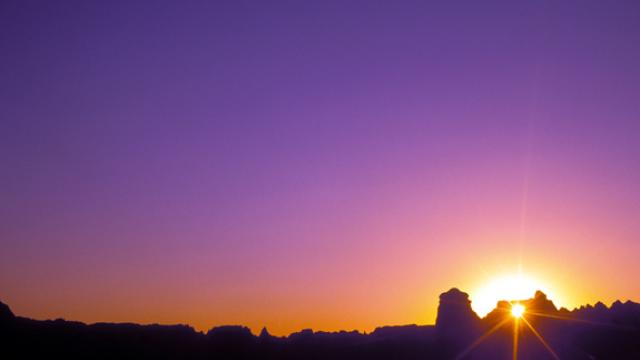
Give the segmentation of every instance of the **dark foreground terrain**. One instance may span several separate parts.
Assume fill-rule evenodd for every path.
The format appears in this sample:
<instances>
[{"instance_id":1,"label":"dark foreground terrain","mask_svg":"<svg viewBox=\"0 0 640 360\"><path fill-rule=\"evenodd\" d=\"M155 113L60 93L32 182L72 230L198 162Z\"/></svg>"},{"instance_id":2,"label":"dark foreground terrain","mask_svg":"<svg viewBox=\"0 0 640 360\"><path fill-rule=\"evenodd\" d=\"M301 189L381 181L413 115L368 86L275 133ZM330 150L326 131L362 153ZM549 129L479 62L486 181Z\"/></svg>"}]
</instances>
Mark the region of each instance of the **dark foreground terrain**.
<instances>
[{"instance_id":1,"label":"dark foreground terrain","mask_svg":"<svg viewBox=\"0 0 640 360\"><path fill-rule=\"evenodd\" d=\"M513 359L515 321L510 312L511 303L502 301L495 310L481 320L471 309L467 294L455 289L441 294L436 326L404 326L382 327L369 334L354 332L327 333L304 330L282 338L272 336L264 329L259 336L253 335L248 328L236 326L215 327L205 334L183 325L172 326L100 323L88 325L83 323L61 320L39 321L15 316L5 304L0 303L0 359L249 359ZM517 359L640 359L640 304L632 302L616 302L609 308L600 303L571 311L559 309L539 291L534 298L520 302L528 308L523 320L518 320Z\"/></svg>"}]
</instances>

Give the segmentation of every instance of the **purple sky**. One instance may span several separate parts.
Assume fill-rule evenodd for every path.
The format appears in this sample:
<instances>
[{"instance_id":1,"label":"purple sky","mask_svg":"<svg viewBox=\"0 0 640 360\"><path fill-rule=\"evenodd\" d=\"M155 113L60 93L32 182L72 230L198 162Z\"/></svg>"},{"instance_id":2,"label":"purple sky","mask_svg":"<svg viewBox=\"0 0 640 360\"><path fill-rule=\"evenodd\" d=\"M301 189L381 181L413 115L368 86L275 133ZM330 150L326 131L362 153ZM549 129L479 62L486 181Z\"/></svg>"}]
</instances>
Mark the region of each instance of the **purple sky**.
<instances>
[{"instance_id":1,"label":"purple sky","mask_svg":"<svg viewBox=\"0 0 640 360\"><path fill-rule=\"evenodd\" d=\"M634 1L513 2L447 1L447 5L389 1L256 2L2 1L0 8L0 252L0 298L21 315L43 318L60 316L85 321L187 322L204 329L220 323L240 323L284 333L306 326L325 329L350 328L366 329L385 323L433 322L438 294L452 286L476 285L478 266L490 273L521 260L528 271L558 280L568 306L598 299L640 298L638 259L640 204L640 3Z\"/></svg>"}]
</instances>

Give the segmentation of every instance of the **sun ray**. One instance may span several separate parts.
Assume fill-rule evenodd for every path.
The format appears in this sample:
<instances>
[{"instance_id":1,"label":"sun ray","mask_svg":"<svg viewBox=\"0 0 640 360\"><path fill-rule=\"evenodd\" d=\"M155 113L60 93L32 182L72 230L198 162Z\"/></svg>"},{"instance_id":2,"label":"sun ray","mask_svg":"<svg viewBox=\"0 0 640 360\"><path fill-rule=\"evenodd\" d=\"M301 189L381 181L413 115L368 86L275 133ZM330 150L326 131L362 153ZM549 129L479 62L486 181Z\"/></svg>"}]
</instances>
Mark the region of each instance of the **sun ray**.
<instances>
[{"instance_id":1,"label":"sun ray","mask_svg":"<svg viewBox=\"0 0 640 360\"><path fill-rule=\"evenodd\" d=\"M519 322L519 317L515 317L514 319L513 334L513 344L512 349L513 347L512 358L513 360L517 360L518 356L518 342Z\"/></svg>"},{"instance_id":2,"label":"sun ray","mask_svg":"<svg viewBox=\"0 0 640 360\"><path fill-rule=\"evenodd\" d=\"M508 317L497 324L492 328L486 332L481 336L477 339L457 356L454 360L459 360L463 358L463 357L467 355L487 338L505 324L509 321Z\"/></svg>"},{"instance_id":3,"label":"sun ray","mask_svg":"<svg viewBox=\"0 0 640 360\"><path fill-rule=\"evenodd\" d=\"M543 345L556 360L560 360L560 358L559 357L551 347L531 324L526 320L527 319L523 317L521 318L524 322L534 334L540 341Z\"/></svg>"},{"instance_id":4,"label":"sun ray","mask_svg":"<svg viewBox=\"0 0 640 360\"><path fill-rule=\"evenodd\" d=\"M615 324L611 324L591 321L589 320L560 316L542 313L539 313L527 311L527 315L528 314L536 316L559 320L577 322L593 325L601 326L612 327L623 329L633 329L633 328L622 326Z\"/></svg>"}]
</instances>

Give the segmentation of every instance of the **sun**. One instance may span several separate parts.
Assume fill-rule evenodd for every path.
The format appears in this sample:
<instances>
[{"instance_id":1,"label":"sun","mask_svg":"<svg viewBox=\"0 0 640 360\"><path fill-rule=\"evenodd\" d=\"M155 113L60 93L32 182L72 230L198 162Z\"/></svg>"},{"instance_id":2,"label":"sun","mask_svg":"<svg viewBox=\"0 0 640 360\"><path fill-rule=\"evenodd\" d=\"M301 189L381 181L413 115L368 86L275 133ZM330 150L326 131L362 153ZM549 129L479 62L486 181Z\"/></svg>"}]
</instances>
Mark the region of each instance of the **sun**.
<instances>
[{"instance_id":1,"label":"sun","mask_svg":"<svg viewBox=\"0 0 640 360\"><path fill-rule=\"evenodd\" d=\"M498 277L484 284L475 291L472 292L470 297L472 301L471 305L473 309L479 316L483 317L496 307L497 302L501 300L513 301L514 300L522 300L532 298L537 290L541 290L549 296L553 298L547 287L534 278L523 274L517 274Z\"/></svg>"},{"instance_id":2,"label":"sun","mask_svg":"<svg viewBox=\"0 0 640 360\"><path fill-rule=\"evenodd\" d=\"M525 306L521 304L517 303L512 305L511 312L513 316L513 317L518 318L522 317L525 312Z\"/></svg>"}]
</instances>

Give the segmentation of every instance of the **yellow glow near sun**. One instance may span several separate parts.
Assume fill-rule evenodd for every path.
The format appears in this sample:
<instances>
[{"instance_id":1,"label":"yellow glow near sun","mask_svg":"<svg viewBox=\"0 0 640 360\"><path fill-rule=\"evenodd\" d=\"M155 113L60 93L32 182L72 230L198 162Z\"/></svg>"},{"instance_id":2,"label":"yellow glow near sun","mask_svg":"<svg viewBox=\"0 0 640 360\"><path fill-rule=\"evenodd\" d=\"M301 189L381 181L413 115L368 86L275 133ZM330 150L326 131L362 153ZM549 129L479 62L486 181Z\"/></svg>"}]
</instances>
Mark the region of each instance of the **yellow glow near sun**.
<instances>
[{"instance_id":1,"label":"yellow glow near sun","mask_svg":"<svg viewBox=\"0 0 640 360\"><path fill-rule=\"evenodd\" d=\"M496 278L488 282L475 291L470 294L472 308L479 316L483 317L496 307L497 302L501 300L507 300L507 301L528 299L534 297L536 291L540 290L547 294L550 299L554 299L554 295L550 293L548 288L534 278L521 274L512 275Z\"/></svg>"},{"instance_id":2,"label":"yellow glow near sun","mask_svg":"<svg viewBox=\"0 0 640 360\"><path fill-rule=\"evenodd\" d=\"M516 318L521 318L525 311L525 307L521 304L514 304L511 309L511 311L512 315Z\"/></svg>"}]
</instances>

